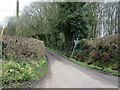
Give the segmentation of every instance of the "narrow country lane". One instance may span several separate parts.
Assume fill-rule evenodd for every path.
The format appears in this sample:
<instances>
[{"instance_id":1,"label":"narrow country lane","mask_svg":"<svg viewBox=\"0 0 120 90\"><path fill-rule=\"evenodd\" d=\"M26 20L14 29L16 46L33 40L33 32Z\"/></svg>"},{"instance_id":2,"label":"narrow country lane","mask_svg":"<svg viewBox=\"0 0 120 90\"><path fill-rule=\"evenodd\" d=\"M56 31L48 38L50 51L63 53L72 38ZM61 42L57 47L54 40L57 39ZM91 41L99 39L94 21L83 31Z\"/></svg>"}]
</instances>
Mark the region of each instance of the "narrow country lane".
<instances>
[{"instance_id":1,"label":"narrow country lane","mask_svg":"<svg viewBox=\"0 0 120 90\"><path fill-rule=\"evenodd\" d=\"M51 51L47 51L46 54L48 59L49 65L50 70L49 71L48 75L45 77L42 83L38 83L35 87L36 88L117 88L118 77L110 75L107 75L103 73L96 71L98 70L91 69L87 67L80 65L77 64L68 60L61 56Z\"/></svg>"}]
</instances>

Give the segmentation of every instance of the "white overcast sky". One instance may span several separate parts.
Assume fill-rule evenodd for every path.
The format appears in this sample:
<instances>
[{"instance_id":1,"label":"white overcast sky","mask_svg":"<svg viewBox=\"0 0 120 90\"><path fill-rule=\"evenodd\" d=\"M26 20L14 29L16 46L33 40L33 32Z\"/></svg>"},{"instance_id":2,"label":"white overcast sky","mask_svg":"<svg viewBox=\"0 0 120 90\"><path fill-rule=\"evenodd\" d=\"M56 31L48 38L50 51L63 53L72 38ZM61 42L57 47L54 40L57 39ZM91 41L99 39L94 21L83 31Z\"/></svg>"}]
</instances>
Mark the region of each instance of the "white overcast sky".
<instances>
[{"instance_id":1,"label":"white overcast sky","mask_svg":"<svg viewBox=\"0 0 120 90\"><path fill-rule=\"evenodd\" d=\"M16 1L18 0L0 0L0 25L4 25L4 21L7 17L11 16L15 16L16 14ZM19 0L19 3L20 13L24 7L24 6L29 5L30 1L31 2L36 0Z\"/></svg>"},{"instance_id":2,"label":"white overcast sky","mask_svg":"<svg viewBox=\"0 0 120 90\"><path fill-rule=\"evenodd\" d=\"M4 26L6 23L5 23L7 20L6 21L7 17L8 17L17 15L16 14L16 1L18 0L0 0L0 25ZM51 0L19 0L19 5L20 13L24 7L24 6L28 5L32 2L38 2L43 1L47 2L48 1L53 1Z\"/></svg>"}]
</instances>

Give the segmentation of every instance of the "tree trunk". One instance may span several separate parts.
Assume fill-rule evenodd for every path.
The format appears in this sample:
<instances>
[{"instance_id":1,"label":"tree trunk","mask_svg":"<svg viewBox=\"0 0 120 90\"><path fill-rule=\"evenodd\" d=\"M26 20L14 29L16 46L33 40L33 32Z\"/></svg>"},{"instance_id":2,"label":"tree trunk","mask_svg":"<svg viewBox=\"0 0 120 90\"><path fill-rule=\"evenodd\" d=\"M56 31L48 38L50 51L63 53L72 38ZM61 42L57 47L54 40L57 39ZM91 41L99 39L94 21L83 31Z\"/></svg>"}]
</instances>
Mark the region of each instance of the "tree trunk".
<instances>
[{"instance_id":1,"label":"tree trunk","mask_svg":"<svg viewBox=\"0 0 120 90\"><path fill-rule=\"evenodd\" d=\"M68 33L63 35L65 35L65 55L69 57L70 57L71 53L72 42L71 44L72 41L69 34Z\"/></svg>"}]
</instances>

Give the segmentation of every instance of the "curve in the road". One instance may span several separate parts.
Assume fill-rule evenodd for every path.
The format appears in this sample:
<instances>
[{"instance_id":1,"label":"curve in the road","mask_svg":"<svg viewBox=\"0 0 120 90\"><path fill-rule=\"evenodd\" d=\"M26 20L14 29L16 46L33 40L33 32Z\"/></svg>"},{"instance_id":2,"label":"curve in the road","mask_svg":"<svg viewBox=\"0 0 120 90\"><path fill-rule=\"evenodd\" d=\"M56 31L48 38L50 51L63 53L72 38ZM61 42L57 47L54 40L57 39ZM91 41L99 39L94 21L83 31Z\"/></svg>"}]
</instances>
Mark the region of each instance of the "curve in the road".
<instances>
[{"instance_id":1,"label":"curve in the road","mask_svg":"<svg viewBox=\"0 0 120 90\"><path fill-rule=\"evenodd\" d=\"M72 62L57 54L51 51L47 51L46 55L48 59L49 65L49 71L48 75L47 75L42 83L38 83L35 87L36 88L118 88L118 77L110 75L107 75L103 73L97 72L97 70L94 70L84 66L76 64L77 63Z\"/></svg>"}]
</instances>

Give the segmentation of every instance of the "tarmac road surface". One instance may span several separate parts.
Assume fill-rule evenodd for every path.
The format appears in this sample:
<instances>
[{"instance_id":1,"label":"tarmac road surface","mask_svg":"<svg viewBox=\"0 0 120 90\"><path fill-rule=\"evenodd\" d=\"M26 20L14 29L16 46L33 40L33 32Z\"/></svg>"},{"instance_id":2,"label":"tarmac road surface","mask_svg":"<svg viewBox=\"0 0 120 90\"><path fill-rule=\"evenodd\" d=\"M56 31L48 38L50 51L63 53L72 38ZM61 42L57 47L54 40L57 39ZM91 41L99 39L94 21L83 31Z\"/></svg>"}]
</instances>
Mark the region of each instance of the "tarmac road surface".
<instances>
[{"instance_id":1,"label":"tarmac road surface","mask_svg":"<svg viewBox=\"0 0 120 90\"><path fill-rule=\"evenodd\" d=\"M75 63L53 52L48 50L47 52L46 50L46 55L48 59L49 65L49 69L48 74L47 74L41 84L41 82L40 82L34 87L37 88L118 88L118 78L117 76L109 75L103 73L97 70L86 67Z\"/></svg>"}]
</instances>

